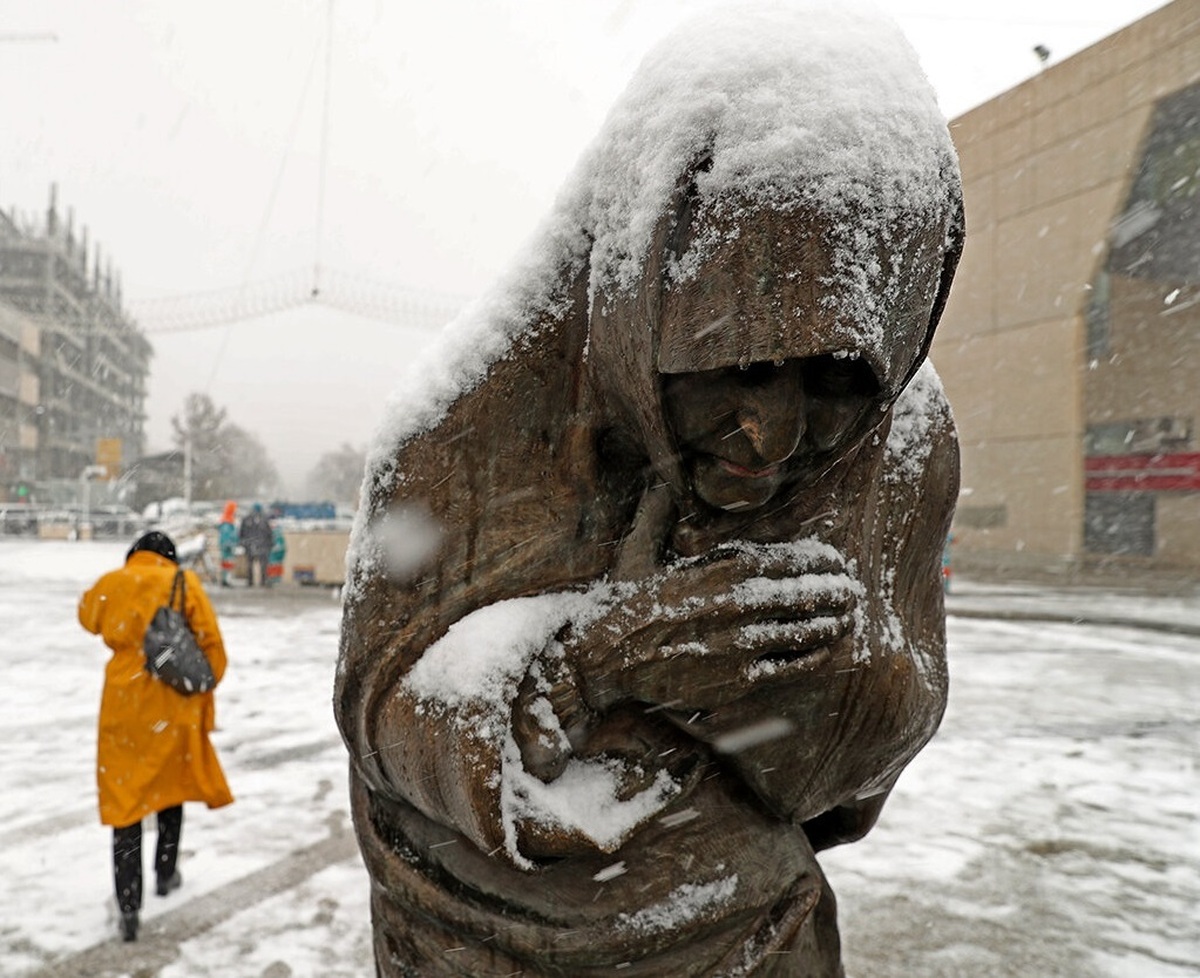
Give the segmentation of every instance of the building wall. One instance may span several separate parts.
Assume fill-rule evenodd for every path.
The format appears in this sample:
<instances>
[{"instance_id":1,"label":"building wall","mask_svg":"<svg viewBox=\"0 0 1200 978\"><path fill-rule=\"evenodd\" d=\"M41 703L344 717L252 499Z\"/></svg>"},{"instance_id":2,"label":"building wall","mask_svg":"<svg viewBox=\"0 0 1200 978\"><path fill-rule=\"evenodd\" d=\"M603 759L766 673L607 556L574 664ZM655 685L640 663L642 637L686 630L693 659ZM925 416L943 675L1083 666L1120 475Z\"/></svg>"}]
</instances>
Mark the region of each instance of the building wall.
<instances>
[{"instance_id":1,"label":"building wall","mask_svg":"<svg viewBox=\"0 0 1200 978\"><path fill-rule=\"evenodd\" d=\"M1173 493L1157 496L1157 515L1160 531L1157 538L1158 548L1157 555L1160 563L1167 567L1194 567L1200 550L1200 511L1194 494L1185 495Z\"/></svg>"},{"instance_id":2,"label":"building wall","mask_svg":"<svg viewBox=\"0 0 1200 978\"><path fill-rule=\"evenodd\" d=\"M968 566L1073 565L1085 560L1086 445L1089 420L1114 409L1122 390L1157 388L1177 411L1176 394L1196 400L1176 384L1169 360L1139 346L1138 353L1104 364L1101 376L1088 353L1088 315L1095 283L1110 251L1110 228L1126 204L1146 133L1159 100L1200 79L1200 4L1179 0L951 122L963 172L968 233L962 261L932 352L959 424L963 458L963 489L954 533L959 560ZM1187 509L1187 503L1171 502L1170 510Z\"/></svg>"},{"instance_id":3,"label":"building wall","mask_svg":"<svg viewBox=\"0 0 1200 978\"><path fill-rule=\"evenodd\" d=\"M6 303L0 302L0 501L6 500L16 483L34 478L38 445L38 406L40 402L38 367L40 360L40 331L31 319Z\"/></svg>"},{"instance_id":4,"label":"building wall","mask_svg":"<svg viewBox=\"0 0 1200 978\"><path fill-rule=\"evenodd\" d=\"M1089 426L1126 419L1177 416L1193 429L1194 414L1200 403L1200 286L1172 284L1113 276L1110 317L1113 321L1107 355L1089 360L1085 404Z\"/></svg>"}]
</instances>

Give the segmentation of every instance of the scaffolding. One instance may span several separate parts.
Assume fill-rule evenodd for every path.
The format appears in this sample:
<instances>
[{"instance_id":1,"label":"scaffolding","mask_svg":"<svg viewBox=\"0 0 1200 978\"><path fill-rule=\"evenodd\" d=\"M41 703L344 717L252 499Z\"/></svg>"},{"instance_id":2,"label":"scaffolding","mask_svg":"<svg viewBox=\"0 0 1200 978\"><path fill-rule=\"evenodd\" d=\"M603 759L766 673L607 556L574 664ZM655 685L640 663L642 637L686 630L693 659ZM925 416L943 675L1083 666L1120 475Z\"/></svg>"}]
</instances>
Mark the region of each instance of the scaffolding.
<instances>
[{"instance_id":1,"label":"scaffolding","mask_svg":"<svg viewBox=\"0 0 1200 978\"><path fill-rule=\"evenodd\" d=\"M86 226L77 236L71 209L63 220L58 211L56 188L52 186L44 221L20 221L15 214L0 213L0 303L7 305L7 320L34 324L38 335L35 344L9 343L14 378L24 379L23 394L4 399L0 419L0 492L12 497L15 483L78 480L90 466L105 465L107 479L119 476L121 467L144 453L145 399L152 345L123 307L120 278L98 246L89 246Z\"/></svg>"}]
</instances>

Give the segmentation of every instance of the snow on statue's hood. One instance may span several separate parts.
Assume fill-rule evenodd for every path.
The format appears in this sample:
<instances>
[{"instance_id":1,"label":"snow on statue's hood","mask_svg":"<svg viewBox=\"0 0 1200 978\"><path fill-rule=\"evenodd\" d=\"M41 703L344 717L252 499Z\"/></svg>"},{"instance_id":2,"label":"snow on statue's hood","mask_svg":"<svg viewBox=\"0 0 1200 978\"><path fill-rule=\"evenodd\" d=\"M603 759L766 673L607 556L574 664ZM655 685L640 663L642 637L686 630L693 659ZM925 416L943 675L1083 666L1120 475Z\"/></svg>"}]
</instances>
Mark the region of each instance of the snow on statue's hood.
<instances>
[{"instance_id":1,"label":"snow on statue's hood","mask_svg":"<svg viewBox=\"0 0 1200 978\"><path fill-rule=\"evenodd\" d=\"M582 168L580 179L588 199L586 224L593 234L591 288L593 295L629 292L641 281L654 231L678 194L689 190L699 203L702 228L668 270L674 282L687 283L728 238L728 225L754 211L821 213L837 226L838 244L847 251L841 266L822 270L829 303L842 318L846 345L877 346L888 342L885 312L873 302L879 286L900 272L872 249L876 228L904 234L950 218L959 206L955 158L944 118L904 36L851 2L748 6L711 14L680 30L649 55L615 108ZM710 366L732 362L717 356Z\"/></svg>"}]
</instances>

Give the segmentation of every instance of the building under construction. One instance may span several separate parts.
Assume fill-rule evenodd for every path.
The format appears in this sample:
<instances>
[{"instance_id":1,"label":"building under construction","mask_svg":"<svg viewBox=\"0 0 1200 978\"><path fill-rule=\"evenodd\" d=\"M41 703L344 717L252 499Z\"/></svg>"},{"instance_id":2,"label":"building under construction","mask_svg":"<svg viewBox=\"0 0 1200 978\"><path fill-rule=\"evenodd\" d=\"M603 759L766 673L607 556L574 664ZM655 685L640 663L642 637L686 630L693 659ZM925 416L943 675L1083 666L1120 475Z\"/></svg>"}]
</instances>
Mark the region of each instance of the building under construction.
<instances>
[{"instance_id":1,"label":"building under construction","mask_svg":"<svg viewBox=\"0 0 1200 978\"><path fill-rule=\"evenodd\" d=\"M60 216L53 187L44 220L24 221L0 211L0 501L14 501L60 481L119 477L123 466L139 458L144 452L145 395L151 344L123 310L120 279L95 246L90 247L86 228L76 233L72 212Z\"/></svg>"}]
</instances>

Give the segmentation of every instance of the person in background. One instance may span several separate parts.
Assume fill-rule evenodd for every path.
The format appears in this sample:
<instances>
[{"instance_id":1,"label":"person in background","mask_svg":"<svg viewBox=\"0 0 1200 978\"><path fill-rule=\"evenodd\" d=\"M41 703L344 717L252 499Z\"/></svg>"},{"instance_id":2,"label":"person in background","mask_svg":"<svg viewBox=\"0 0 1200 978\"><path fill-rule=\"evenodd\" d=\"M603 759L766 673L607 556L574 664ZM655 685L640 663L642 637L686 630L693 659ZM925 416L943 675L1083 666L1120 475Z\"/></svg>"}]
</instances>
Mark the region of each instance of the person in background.
<instances>
[{"instance_id":1,"label":"person in background","mask_svg":"<svg viewBox=\"0 0 1200 978\"><path fill-rule=\"evenodd\" d=\"M183 883L177 864L185 801L201 801L216 809L234 800L209 735L215 726L214 692L184 696L146 670L142 639L157 609L168 602L178 568L175 544L167 535L154 530L140 537L128 551L124 566L103 575L79 600L78 620L87 631L101 636L113 654L106 667L98 724L97 779L100 821L113 827L114 882L120 914L120 932L126 942L136 940L142 903L142 820L151 813L157 813L157 841L154 862L157 895L164 897ZM219 683L228 661L215 614L197 574L184 570L185 616Z\"/></svg>"},{"instance_id":2,"label":"person in background","mask_svg":"<svg viewBox=\"0 0 1200 978\"><path fill-rule=\"evenodd\" d=\"M267 568L273 541L272 526L260 503L254 503L250 513L243 519L239 532L239 541L246 551L247 563L247 581L249 586L254 586L256 575L259 586L268 586Z\"/></svg>"},{"instance_id":3,"label":"person in background","mask_svg":"<svg viewBox=\"0 0 1200 978\"><path fill-rule=\"evenodd\" d=\"M268 559L267 572L267 581L271 586L277 583L283 579L284 562L286 555L286 541L282 530L277 522L272 522L272 544Z\"/></svg>"},{"instance_id":4,"label":"person in background","mask_svg":"<svg viewBox=\"0 0 1200 978\"><path fill-rule=\"evenodd\" d=\"M951 593L951 583L953 570L952 561L952 547L956 539L953 533L947 535L942 552L942 572L943 590L945 594Z\"/></svg>"},{"instance_id":5,"label":"person in background","mask_svg":"<svg viewBox=\"0 0 1200 978\"><path fill-rule=\"evenodd\" d=\"M237 503L231 500L226 502L220 523L218 525L218 542L221 566L221 575L220 582L222 587L230 586L235 564L236 549L238 545L238 528L236 522Z\"/></svg>"}]
</instances>

